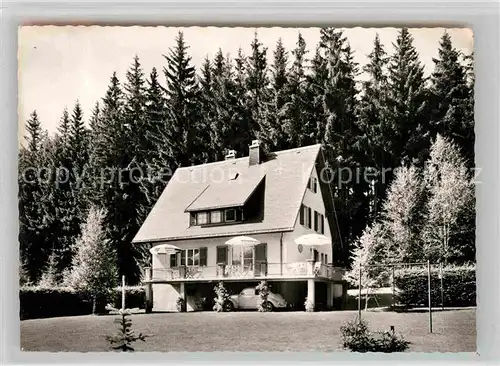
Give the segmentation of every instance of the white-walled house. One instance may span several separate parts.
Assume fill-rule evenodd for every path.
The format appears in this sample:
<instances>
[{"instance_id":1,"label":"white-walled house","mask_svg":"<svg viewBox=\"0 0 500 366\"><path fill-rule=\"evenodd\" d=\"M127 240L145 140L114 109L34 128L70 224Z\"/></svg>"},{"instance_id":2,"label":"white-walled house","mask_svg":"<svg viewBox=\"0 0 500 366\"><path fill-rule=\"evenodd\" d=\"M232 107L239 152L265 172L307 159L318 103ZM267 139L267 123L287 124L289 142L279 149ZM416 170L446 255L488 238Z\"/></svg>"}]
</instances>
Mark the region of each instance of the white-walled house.
<instances>
[{"instance_id":1,"label":"white-walled house","mask_svg":"<svg viewBox=\"0 0 500 366\"><path fill-rule=\"evenodd\" d=\"M135 245L146 245L150 248L159 244L171 244L181 249L176 254L152 254L151 268L145 270L149 298L153 311L176 311L176 301L180 296L186 300L188 311L196 310L197 298L213 296L213 288L220 279L229 287L254 286L261 280L267 280L273 292L282 294L289 304L303 305L306 297L329 308L338 307L346 293L347 287L343 279L342 261L345 257L345 250L336 239L336 224L331 188L321 178L325 164L320 144L265 154L261 148L259 141L255 140L250 147L248 157L236 158L234 152L230 152L224 161L177 169L134 239ZM332 245L313 248L295 244L295 239L307 233L320 233L332 239ZM250 236L262 244L250 246L229 246L225 244L230 238L241 235Z\"/></svg>"}]
</instances>

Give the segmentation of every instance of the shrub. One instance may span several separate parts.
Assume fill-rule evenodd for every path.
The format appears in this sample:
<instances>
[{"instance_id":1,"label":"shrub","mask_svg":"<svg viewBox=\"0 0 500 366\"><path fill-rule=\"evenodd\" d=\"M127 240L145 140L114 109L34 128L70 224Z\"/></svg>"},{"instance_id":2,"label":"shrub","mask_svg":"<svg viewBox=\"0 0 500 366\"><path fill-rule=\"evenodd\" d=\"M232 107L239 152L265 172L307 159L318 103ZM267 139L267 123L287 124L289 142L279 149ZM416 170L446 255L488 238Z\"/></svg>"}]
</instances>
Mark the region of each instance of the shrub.
<instances>
[{"instance_id":1,"label":"shrub","mask_svg":"<svg viewBox=\"0 0 500 366\"><path fill-rule=\"evenodd\" d=\"M21 288L19 293L20 305L20 320L28 319L66 316L87 315L92 313L92 300L90 295L82 291L76 291L72 288L68 287L60 287L46 288L39 286L26 286Z\"/></svg>"},{"instance_id":2,"label":"shrub","mask_svg":"<svg viewBox=\"0 0 500 366\"><path fill-rule=\"evenodd\" d=\"M355 352L382 352L386 353L399 352L403 352L408 348L410 343L401 336L398 336L395 332L393 328L389 331L383 332L370 332L367 322L363 320L358 321L348 322L340 328L342 337L343 347Z\"/></svg>"},{"instance_id":3,"label":"shrub","mask_svg":"<svg viewBox=\"0 0 500 366\"><path fill-rule=\"evenodd\" d=\"M182 297L178 297L176 301L176 305L178 313L179 312L185 312L186 310L186 302L184 298Z\"/></svg>"},{"instance_id":4,"label":"shrub","mask_svg":"<svg viewBox=\"0 0 500 366\"><path fill-rule=\"evenodd\" d=\"M213 310L219 312L225 311L224 310L224 306L227 301L229 301L229 294L222 281L220 281L214 288L215 294L216 292L216 297L214 300L214 305Z\"/></svg>"},{"instance_id":5,"label":"shrub","mask_svg":"<svg viewBox=\"0 0 500 366\"><path fill-rule=\"evenodd\" d=\"M148 336L141 333L140 332L137 336L132 329L132 320L128 317L130 317L130 311L126 309L124 310L120 310L120 317L115 320L115 324L119 324L118 331L115 335L105 337L111 346L115 350L120 350L124 352L130 352L134 351L132 344L139 340L144 342Z\"/></svg>"},{"instance_id":6,"label":"shrub","mask_svg":"<svg viewBox=\"0 0 500 366\"><path fill-rule=\"evenodd\" d=\"M306 313L307 312L314 312L315 309L314 306L313 302L307 298L304 304Z\"/></svg>"},{"instance_id":7,"label":"shrub","mask_svg":"<svg viewBox=\"0 0 500 366\"><path fill-rule=\"evenodd\" d=\"M267 281L262 281L256 286L256 290L258 291L259 296L259 300L257 306L258 311L261 312L266 312L270 311L268 304L269 287Z\"/></svg>"},{"instance_id":8,"label":"shrub","mask_svg":"<svg viewBox=\"0 0 500 366\"><path fill-rule=\"evenodd\" d=\"M472 306L476 305L476 290L475 269L475 265L468 265L456 266L450 265L443 268L443 306ZM412 268L396 270L395 275L395 286L397 289L395 296L395 300L396 304L406 307L411 307L428 306L428 276L426 267ZM439 268L434 265L431 269L431 302L433 306L441 306L441 294L439 272Z\"/></svg>"},{"instance_id":9,"label":"shrub","mask_svg":"<svg viewBox=\"0 0 500 366\"><path fill-rule=\"evenodd\" d=\"M207 299L206 297L202 297L200 298L196 298L195 302L197 310L205 310L207 307Z\"/></svg>"}]
</instances>

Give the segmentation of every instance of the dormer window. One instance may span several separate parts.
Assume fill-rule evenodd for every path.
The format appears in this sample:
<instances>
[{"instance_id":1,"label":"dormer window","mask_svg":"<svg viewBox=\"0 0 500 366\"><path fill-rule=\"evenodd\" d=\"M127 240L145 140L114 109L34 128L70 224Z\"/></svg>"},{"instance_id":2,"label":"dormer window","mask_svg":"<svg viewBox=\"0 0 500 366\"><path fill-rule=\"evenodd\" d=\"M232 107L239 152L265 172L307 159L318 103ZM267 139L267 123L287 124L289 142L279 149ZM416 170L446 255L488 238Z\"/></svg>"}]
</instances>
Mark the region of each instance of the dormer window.
<instances>
[{"instance_id":1,"label":"dormer window","mask_svg":"<svg viewBox=\"0 0 500 366\"><path fill-rule=\"evenodd\" d=\"M225 212L225 221L228 222L236 221L236 210L233 208L229 209L226 209Z\"/></svg>"},{"instance_id":2,"label":"dormer window","mask_svg":"<svg viewBox=\"0 0 500 366\"><path fill-rule=\"evenodd\" d=\"M196 215L196 223L197 225L201 225L208 224L208 216L207 212L198 212Z\"/></svg>"},{"instance_id":3,"label":"dormer window","mask_svg":"<svg viewBox=\"0 0 500 366\"><path fill-rule=\"evenodd\" d=\"M210 223L221 223L222 221L222 215L221 211L212 211L210 214Z\"/></svg>"},{"instance_id":4,"label":"dormer window","mask_svg":"<svg viewBox=\"0 0 500 366\"><path fill-rule=\"evenodd\" d=\"M243 208L238 207L236 208L229 208L223 209L202 211L190 213L190 226L199 226L220 225L226 223L231 224L240 222L244 220Z\"/></svg>"}]
</instances>

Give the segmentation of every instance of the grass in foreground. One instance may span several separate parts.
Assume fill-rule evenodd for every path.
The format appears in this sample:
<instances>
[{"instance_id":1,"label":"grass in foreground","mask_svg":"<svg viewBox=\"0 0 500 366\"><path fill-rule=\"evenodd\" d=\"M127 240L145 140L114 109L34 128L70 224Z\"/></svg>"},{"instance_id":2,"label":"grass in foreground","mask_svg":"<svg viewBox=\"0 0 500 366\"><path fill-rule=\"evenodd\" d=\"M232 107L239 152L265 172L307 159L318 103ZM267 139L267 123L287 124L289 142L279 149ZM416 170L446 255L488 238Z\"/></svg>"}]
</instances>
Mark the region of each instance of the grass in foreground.
<instances>
[{"instance_id":1,"label":"grass in foreground","mask_svg":"<svg viewBox=\"0 0 500 366\"><path fill-rule=\"evenodd\" d=\"M216 351L317 351L321 352L342 351L340 329L345 321L355 319L358 313L354 311L308 313L300 312L265 313L251 312L217 313L210 312L155 314L140 314L131 316L134 331L153 335L144 343L140 342L135 346L136 351L158 351L162 352L175 351L203 352ZM475 309L452 310L433 313L433 334L428 333L428 313L363 312L363 318L367 320L372 331L388 330L391 325L410 342L409 352L476 352ZM62 351L85 352L109 351L109 345L105 338L115 331L114 316L81 316L73 317L27 320L21 322L21 348L25 351Z\"/></svg>"}]
</instances>

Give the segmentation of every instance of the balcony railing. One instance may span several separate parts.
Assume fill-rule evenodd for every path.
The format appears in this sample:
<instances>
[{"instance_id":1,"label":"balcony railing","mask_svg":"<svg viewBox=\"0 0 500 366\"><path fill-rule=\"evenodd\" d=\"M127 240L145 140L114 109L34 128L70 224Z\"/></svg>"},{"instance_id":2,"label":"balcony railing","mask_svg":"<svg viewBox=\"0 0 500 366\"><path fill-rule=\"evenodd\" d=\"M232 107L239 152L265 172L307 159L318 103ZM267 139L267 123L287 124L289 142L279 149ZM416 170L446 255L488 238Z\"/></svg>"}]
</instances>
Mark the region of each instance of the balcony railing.
<instances>
[{"instance_id":1,"label":"balcony railing","mask_svg":"<svg viewBox=\"0 0 500 366\"><path fill-rule=\"evenodd\" d=\"M156 282L167 281L198 280L242 279L257 279L262 278L269 279L320 278L318 279L342 280L344 269L316 262L315 263L310 262L272 263L256 263L250 266L240 265L230 265L220 264L216 266L184 266L172 268L146 268L146 281Z\"/></svg>"}]
</instances>

